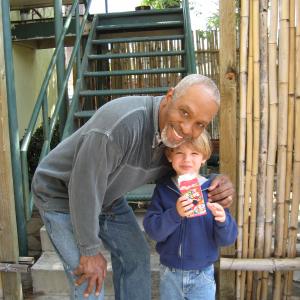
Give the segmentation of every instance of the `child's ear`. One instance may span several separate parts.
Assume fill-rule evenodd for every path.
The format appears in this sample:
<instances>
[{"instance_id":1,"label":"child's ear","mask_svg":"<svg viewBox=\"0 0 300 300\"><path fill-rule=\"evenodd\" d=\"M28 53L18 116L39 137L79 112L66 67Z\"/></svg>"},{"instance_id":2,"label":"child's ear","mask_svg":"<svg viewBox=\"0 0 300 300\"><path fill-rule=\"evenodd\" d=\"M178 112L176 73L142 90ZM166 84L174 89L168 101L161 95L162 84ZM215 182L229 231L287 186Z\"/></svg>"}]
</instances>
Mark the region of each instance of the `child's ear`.
<instances>
[{"instance_id":1,"label":"child's ear","mask_svg":"<svg viewBox=\"0 0 300 300\"><path fill-rule=\"evenodd\" d=\"M205 164L207 160L203 160L201 164L202 167L204 164Z\"/></svg>"}]
</instances>

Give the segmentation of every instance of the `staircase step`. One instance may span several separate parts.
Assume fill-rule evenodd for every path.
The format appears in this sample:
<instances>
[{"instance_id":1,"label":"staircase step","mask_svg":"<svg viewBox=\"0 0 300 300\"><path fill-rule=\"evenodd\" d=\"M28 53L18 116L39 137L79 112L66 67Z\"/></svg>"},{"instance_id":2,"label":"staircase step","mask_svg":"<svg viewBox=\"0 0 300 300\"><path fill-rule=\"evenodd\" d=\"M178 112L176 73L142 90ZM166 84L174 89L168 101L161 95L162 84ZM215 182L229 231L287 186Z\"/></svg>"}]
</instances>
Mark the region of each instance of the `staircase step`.
<instances>
[{"instance_id":1,"label":"staircase step","mask_svg":"<svg viewBox=\"0 0 300 300\"><path fill-rule=\"evenodd\" d=\"M158 88L142 88L128 89L124 89L104 90L85 90L80 92L80 96L86 96L88 97L93 96L97 96L116 95L126 95L153 94L159 94L164 93L168 91L169 87L160 87Z\"/></svg>"},{"instance_id":2,"label":"staircase step","mask_svg":"<svg viewBox=\"0 0 300 300\"><path fill-rule=\"evenodd\" d=\"M150 19L154 19L159 17L162 18L170 18L171 15L171 19L173 15L182 15L182 8L170 8L168 9L157 9L143 10L135 11L119 12L115 12L102 14L98 14L99 23L100 22L105 22L107 19L107 22L111 22L112 19L116 19L118 23L119 21L125 18L137 19L140 17L144 17L142 18L149 17Z\"/></svg>"},{"instance_id":3,"label":"staircase step","mask_svg":"<svg viewBox=\"0 0 300 300\"><path fill-rule=\"evenodd\" d=\"M109 31L117 31L132 30L136 30L140 29L145 30L157 29L174 28L182 28L183 26L183 21L161 21L159 22L142 22L138 24L134 23L128 24L121 24L103 25L99 25L95 28L98 32Z\"/></svg>"},{"instance_id":4,"label":"staircase step","mask_svg":"<svg viewBox=\"0 0 300 300\"><path fill-rule=\"evenodd\" d=\"M144 52L124 53L109 53L96 55L94 54L88 56L89 59L92 60L111 59L128 58L144 57L148 57L173 56L186 54L184 50L179 50L177 51L162 51L148 52Z\"/></svg>"},{"instance_id":5,"label":"staircase step","mask_svg":"<svg viewBox=\"0 0 300 300\"><path fill-rule=\"evenodd\" d=\"M104 39L92 40L92 42L94 45L111 43L120 43L139 42L155 41L174 40L182 40L184 37L184 35L180 35L172 35L152 36L145 36L135 37L129 38L131 37L125 38L120 38Z\"/></svg>"},{"instance_id":6,"label":"staircase step","mask_svg":"<svg viewBox=\"0 0 300 300\"><path fill-rule=\"evenodd\" d=\"M44 252L37 262L34 265L31 269L32 274L33 286L33 293L38 294L69 294L69 289L68 280L65 274L62 263L55 252ZM112 270L109 253L106 251L102 253L107 261L107 277L105 285L106 289L106 295L113 295L112 278Z\"/></svg>"},{"instance_id":7,"label":"staircase step","mask_svg":"<svg viewBox=\"0 0 300 300\"><path fill-rule=\"evenodd\" d=\"M68 280L64 272L63 266L58 257L54 252L44 252L37 262L31 269L32 273L33 287L33 294L38 295L47 295L48 297L57 296L66 297L69 293ZM152 285L152 289L153 293L152 299L158 299L159 270L159 257L156 253L152 253L150 258L151 262ZM110 260L110 256L108 252L104 252L103 254L107 260L108 264L107 271L108 269L107 276L105 282L105 299L109 299L109 297L113 297L114 293L112 281L112 269Z\"/></svg>"},{"instance_id":8,"label":"staircase step","mask_svg":"<svg viewBox=\"0 0 300 300\"><path fill-rule=\"evenodd\" d=\"M126 70L106 71L90 72L86 72L85 71L84 76L89 77L94 76L92 77L110 76L114 76L131 75L135 75L154 74L158 74L167 73L165 74L172 73L181 73L186 72L186 68L179 68L161 69L157 68L158 69L133 70Z\"/></svg>"}]
</instances>

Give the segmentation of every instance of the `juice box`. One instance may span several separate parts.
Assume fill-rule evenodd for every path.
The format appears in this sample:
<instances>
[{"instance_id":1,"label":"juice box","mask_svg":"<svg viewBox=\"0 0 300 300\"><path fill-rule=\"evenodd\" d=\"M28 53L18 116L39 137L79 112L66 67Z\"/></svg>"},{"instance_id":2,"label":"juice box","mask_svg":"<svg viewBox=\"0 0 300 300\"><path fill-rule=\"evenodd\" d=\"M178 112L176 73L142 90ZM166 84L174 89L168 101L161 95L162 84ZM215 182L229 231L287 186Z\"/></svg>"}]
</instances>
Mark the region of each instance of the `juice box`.
<instances>
[{"instance_id":1,"label":"juice box","mask_svg":"<svg viewBox=\"0 0 300 300\"><path fill-rule=\"evenodd\" d=\"M202 216L207 214L203 195L197 174L184 174L186 175L181 175L178 177L178 181L179 189L182 195L186 195L192 202L193 208L192 206L193 213L190 217Z\"/></svg>"}]
</instances>

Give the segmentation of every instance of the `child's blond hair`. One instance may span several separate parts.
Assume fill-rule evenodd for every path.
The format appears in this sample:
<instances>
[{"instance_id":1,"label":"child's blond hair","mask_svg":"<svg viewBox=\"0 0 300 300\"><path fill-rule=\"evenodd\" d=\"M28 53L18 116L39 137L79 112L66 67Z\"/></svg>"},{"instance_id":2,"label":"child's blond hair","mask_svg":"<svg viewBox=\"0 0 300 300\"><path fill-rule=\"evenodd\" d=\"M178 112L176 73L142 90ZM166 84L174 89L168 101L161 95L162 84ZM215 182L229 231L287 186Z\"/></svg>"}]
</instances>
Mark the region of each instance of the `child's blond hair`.
<instances>
[{"instance_id":1,"label":"child's blond hair","mask_svg":"<svg viewBox=\"0 0 300 300\"><path fill-rule=\"evenodd\" d=\"M210 157L212 153L212 147L209 134L205 129L198 138L192 140L191 143L196 149L199 152L203 155L203 159L207 161Z\"/></svg>"},{"instance_id":2,"label":"child's blond hair","mask_svg":"<svg viewBox=\"0 0 300 300\"><path fill-rule=\"evenodd\" d=\"M205 129L200 136L195 139L194 139L191 141L187 141L180 145L179 147L184 144L189 144L193 147L199 152L203 155L203 158L205 161L208 160L212 153L212 148L209 134ZM168 158L169 153L173 151L174 148L171 148L167 147L165 152Z\"/></svg>"}]
</instances>

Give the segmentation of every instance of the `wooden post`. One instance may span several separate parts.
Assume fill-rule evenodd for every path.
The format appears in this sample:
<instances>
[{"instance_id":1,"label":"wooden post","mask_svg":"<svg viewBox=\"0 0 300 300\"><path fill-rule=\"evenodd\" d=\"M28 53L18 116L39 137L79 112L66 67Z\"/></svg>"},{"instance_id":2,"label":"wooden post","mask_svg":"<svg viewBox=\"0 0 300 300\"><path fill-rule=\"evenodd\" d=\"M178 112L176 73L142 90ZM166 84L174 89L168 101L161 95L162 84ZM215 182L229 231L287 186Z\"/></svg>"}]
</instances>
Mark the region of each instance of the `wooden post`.
<instances>
[{"instance_id":1,"label":"wooden post","mask_svg":"<svg viewBox=\"0 0 300 300\"><path fill-rule=\"evenodd\" d=\"M236 9L235 0L220 0L220 50L219 54L220 64L220 87L221 97L220 120L220 170L222 174L227 174L233 183L236 187L237 167L237 111L236 107L237 95L237 90L236 49L236 18L235 11ZM219 299L234 299L235 285L235 272L221 271L219 277ZM223 248L221 252L221 256L234 256L235 252L235 246ZM237 203L236 199L231 207L231 214L236 218L236 207Z\"/></svg>"},{"instance_id":2,"label":"wooden post","mask_svg":"<svg viewBox=\"0 0 300 300\"><path fill-rule=\"evenodd\" d=\"M3 44L2 10L0 5L0 86L0 164L1 168L0 177L0 256L0 262L10 261L8 262L17 262L19 255L16 221L13 186L12 177L9 136L6 88L5 68ZM2 282L2 286L4 299L15 300L23 299L22 292L20 273L2 273L0 275L0 281Z\"/></svg>"}]
</instances>

